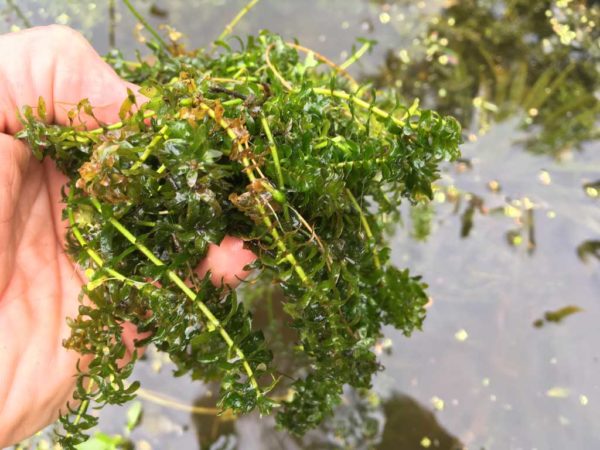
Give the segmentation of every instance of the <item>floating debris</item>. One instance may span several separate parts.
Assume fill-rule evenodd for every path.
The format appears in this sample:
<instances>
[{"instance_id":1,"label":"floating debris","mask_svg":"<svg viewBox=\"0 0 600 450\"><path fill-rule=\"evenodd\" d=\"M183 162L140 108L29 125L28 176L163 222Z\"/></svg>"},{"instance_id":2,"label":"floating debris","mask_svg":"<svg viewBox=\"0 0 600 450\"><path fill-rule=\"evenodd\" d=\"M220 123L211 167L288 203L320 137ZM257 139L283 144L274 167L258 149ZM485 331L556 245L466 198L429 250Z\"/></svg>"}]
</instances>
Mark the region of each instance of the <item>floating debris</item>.
<instances>
[{"instance_id":1,"label":"floating debris","mask_svg":"<svg viewBox=\"0 0 600 450\"><path fill-rule=\"evenodd\" d=\"M592 257L600 260L600 241L596 240L588 240L585 241L577 247L577 254L580 260L585 263L589 262L589 258Z\"/></svg>"},{"instance_id":2,"label":"floating debris","mask_svg":"<svg viewBox=\"0 0 600 450\"><path fill-rule=\"evenodd\" d=\"M554 311L547 311L544 315L544 317L536 320L533 324L535 327L539 328L543 327L546 322L558 323L562 322L565 318L573 314L584 311L583 309L575 305L569 305Z\"/></svg>"},{"instance_id":3,"label":"floating debris","mask_svg":"<svg viewBox=\"0 0 600 450\"><path fill-rule=\"evenodd\" d=\"M466 341L467 340L469 336L467 331L464 329L460 329L462 330L457 331L454 336L457 341L462 342Z\"/></svg>"},{"instance_id":4,"label":"floating debris","mask_svg":"<svg viewBox=\"0 0 600 450\"><path fill-rule=\"evenodd\" d=\"M553 387L549 389L546 393L547 396L551 398L566 398L569 396L570 392L571 391L567 388L561 387L556 386L558 387Z\"/></svg>"},{"instance_id":5,"label":"floating debris","mask_svg":"<svg viewBox=\"0 0 600 450\"><path fill-rule=\"evenodd\" d=\"M544 170L541 170L538 176L538 180L544 185L548 185L551 184L551 177L548 171Z\"/></svg>"},{"instance_id":6,"label":"floating debris","mask_svg":"<svg viewBox=\"0 0 600 450\"><path fill-rule=\"evenodd\" d=\"M594 182L585 183L583 186L586 195L591 198L598 198L600 195L600 180L598 180Z\"/></svg>"},{"instance_id":7,"label":"floating debris","mask_svg":"<svg viewBox=\"0 0 600 450\"><path fill-rule=\"evenodd\" d=\"M496 180L492 180L487 183L487 187L491 192L496 193L500 192L501 191L501 187L500 183Z\"/></svg>"},{"instance_id":8,"label":"floating debris","mask_svg":"<svg viewBox=\"0 0 600 450\"><path fill-rule=\"evenodd\" d=\"M434 409L438 411L443 411L445 406L445 401L440 398L436 396L435 396L430 399L431 403Z\"/></svg>"},{"instance_id":9,"label":"floating debris","mask_svg":"<svg viewBox=\"0 0 600 450\"><path fill-rule=\"evenodd\" d=\"M386 24L390 22L391 18L390 14L386 12L384 12L379 15L379 19L382 24Z\"/></svg>"}]
</instances>

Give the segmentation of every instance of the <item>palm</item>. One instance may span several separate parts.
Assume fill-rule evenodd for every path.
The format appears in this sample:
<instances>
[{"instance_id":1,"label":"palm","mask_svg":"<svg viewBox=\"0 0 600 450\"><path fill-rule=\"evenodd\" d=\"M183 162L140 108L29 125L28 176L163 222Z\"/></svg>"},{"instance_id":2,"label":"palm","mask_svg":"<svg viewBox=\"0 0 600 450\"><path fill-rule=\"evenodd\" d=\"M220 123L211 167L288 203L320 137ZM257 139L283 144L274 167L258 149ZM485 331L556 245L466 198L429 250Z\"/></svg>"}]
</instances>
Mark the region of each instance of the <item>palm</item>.
<instances>
[{"instance_id":1,"label":"palm","mask_svg":"<svg viewBox=\"0 0 600 450\"><path fill-rule=\"evenodd\" d=\"M65 179L48 160L42 164L33 158L26 146L3 134L0 139L0 239L3 247L0 251L0 346L4 347L0 354L0 417L9 418L0 422L0 436L4 436L2 428L13 431L37 429L52 421L71 395L74 381L73 374L78 355L63 348L61 342L70 333L64 317L76 315L81 281L75 267L63 251L64 227L61 218L60 192ZM31 411L37 411L41 413L32 415Z\"/></svg>"}]
</instances>

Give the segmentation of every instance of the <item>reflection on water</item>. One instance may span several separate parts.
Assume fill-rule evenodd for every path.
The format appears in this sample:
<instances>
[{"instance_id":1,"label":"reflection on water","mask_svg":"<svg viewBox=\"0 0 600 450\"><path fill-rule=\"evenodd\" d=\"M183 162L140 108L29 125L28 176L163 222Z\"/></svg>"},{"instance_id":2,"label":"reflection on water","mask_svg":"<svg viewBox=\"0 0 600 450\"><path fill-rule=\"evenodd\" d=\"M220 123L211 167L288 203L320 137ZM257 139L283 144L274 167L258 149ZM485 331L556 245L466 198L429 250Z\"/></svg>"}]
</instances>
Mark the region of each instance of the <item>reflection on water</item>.
<instances>
[{"instance_id":1,"label":"reflection on water","mask_svg":"<svg viewBox=\"0 0 600 450\"><path fill-rule=\"evenodd\" d=\"M439 0L435 1L383 0L263 0L238 27L239 34L253 33L264 26L298 40L337 61L345 60L357 36L378 40L378 46L351 70L380 86L392 86L405 98L420 97L422 102L459 118L466 129L463 161L445 168L431 207L405 208L405 227L396 230L392 243L395 262L423 275L430 285L431 304L424 331L407 340L393 330L378 347L385 369L376 379L371 393L346 392L344 403L333 419L299 441L274 430L273 421L252 415L235 421L211 414L214 387L171 377L169 363L152 351L134 373L146 389L142 425L131 434L138 448L177 449L211 448L268 449L326 448L437 449L600 449L600 432L595 421L600 415L600 364L598 319L600 311L600 168L598 134L600 69L600 8L582 0ZM83 30L102 53L114 44L131 54L137 47L133 22L118 2L111 16L110 0L0 0L0 32L30 20L33 24L64 22ZM184 32L194 46L207 45L245 2L241 0L140 0L136 2L155 25L165 21ZM102 429L107 433L121 433L126 419L126 407L102 410ZM258 291L254 294L277 311L277 298ZM171 397L166 403L157 401L154 394Z\"/></svg>"}]
</instances>

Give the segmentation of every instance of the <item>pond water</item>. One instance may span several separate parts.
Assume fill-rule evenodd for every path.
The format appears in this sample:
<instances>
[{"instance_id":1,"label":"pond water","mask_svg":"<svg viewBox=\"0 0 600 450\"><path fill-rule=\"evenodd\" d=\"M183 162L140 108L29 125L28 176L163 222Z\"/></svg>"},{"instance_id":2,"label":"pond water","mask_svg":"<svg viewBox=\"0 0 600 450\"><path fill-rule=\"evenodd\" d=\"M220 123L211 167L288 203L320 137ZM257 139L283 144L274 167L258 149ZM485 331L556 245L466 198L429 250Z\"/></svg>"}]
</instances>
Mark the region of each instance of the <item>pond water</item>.
<instances>
[{"instance_id":1,"label":"pond water","mask_svg":"<svg viewBox=\"0 0 600 450\"><path fill-rule=\"evenodd\" d=\"M390 329L380 347L384 370L375 378L373 399L362 401L349 392L336 420L299 442L274 429L272 421L252 415L234 422L184 410L147 398L155 396L189 406L211 406L210 387L171 377L169 363L151 350L134 374L145 387L142 422L131 436L137 448L174 449L215 448L264 449L325 448L436 449L600 449L600 327L600 159L599 124L600 13L597 2L525 0L368 1L364 0L262 0L235 29L241 36L266 28L299 41L339 62L345 60L359 36L379 41L375 49L352 68L353 73L380 85L393 85L410 101L418 95L426 105L454 115L463 123L465 138L462 161L445 167L431 208L405 209L404 221L392 237L393 261L422 275L428 283L431 302L423 331L408 339ZM119 2L111 25L108 2L81 0L0 0L0 33L29 20L32 24L67 23L83 31L102 54L115 44L129 54L140 47L133 34L134 22ZM246 2L235 0L135 1L153 24L168 23L184 33L190 46L206 46ZM128 405L102 410L101 430L109 434L122 432Z\"/></svg>"}]
</instances>

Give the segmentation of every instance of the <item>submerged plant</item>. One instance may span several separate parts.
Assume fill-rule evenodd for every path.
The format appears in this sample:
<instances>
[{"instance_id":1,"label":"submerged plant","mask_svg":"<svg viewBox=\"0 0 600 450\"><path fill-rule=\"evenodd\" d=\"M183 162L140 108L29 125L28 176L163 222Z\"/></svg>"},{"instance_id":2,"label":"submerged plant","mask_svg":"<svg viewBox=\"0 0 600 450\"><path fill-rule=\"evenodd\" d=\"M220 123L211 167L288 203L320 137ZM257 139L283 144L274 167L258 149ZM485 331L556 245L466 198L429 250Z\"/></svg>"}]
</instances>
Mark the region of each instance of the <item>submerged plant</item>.
<instances>
[{"instance_id":1,"label":"submerged plant","mask_svg":"<svg viewBox=\"0 0 600 450\"><path fill-rule=\"evenodd\" d=\"M240 42L238 51L221 42L219 53L205 50L186 51L176 42L152 41L153 62L128 62L116 51L108 58L121 76L140 85L149 102L138 106L132 93L121 107L121 122L89 131L75 124L78 115L94 115L85 99L71 112L72 126L47 125L44 121L44 102L24 111L22 138L27 140L37 158L51 157L71 180L64 193L65 215L69 222L68 251L87 274L78 317L68 319L73 332L64 345L92 358L88 367L79 369L74 408L62 418L61 441L67 448L85 440L85 431L98 421L88 410L92 404L119 404L132 399L139 384L127 382L137 358L123 366L125 347L120 338L123 323L132 322L146 337L135 344L141 347L151 343L169 355L179 374L220 382L218 408L239 414L258 409L262 415L277 411L277 424L295 434L302 434L333 413L345 386L370 388L372 375L380 369L373 347L388 324L408 335L424 320L427 298L423 281L392 265L385 234L402 201L419 202L430 198L440 162L456 158L461 137L459 124L452 118L398 103L392 95L361 88L346 72L319 55L267 33ZM206 254L209 244L221 242L225 235L239 236L256 255L252 282L277 285L283 293L283 308L296 340L284 376L262 330L253 325L253 314L227 285L216 286L194 269ZM323 71L320 62L333 66L334 71Z\"/></svg>"}]
</instances>

